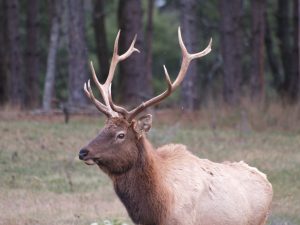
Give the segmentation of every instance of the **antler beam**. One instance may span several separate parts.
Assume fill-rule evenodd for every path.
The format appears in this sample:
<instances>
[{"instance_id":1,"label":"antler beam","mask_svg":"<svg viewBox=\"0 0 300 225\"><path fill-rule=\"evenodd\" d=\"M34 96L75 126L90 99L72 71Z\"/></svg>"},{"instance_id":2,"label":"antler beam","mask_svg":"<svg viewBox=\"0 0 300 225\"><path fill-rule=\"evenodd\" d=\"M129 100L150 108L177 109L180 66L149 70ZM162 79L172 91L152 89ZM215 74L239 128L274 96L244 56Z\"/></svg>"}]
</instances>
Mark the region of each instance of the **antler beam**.
<instances>
[{"instance_id":1,"label":"antler beam","mask_svg":"<svg viewBox=\"0 0 300 225\"><path fill-rule=\"evenodd\" d=\"M139 52L139 50L138 49L134 47L136 40L136 35L134 38L129 48L124 54L120 55L118 55L118 46L120 34L120 29L115 40L114 46L114 50L112 59L111 64L109 69L109 73L107 79L104 84L101 84L98 79L92 63L91 61L90 66L92 72L92 76L93 80L100 92L104 101L105 105L97 100L94 96L92 90L90 86L90 81L88 81L88 85L84 84L84 90L86 94L96 106L97 107L99 111L103 112L106 116L110 117L114 117L118 116L118 111L114 111L113 108L117 108L118 109L122 111L121 109L125 110L127 112L124 108L117 106L113 104L113 107L111 105L109 99L111 99L111 94L110 90L112 81L114 76L116 67L119 62L124 60L130 56L134 51Z\"/></svg>"},{"instance_id":2,"label":"antler beam","mask_svg":"<svg viewBox=\"0 0 300 225\"><path fill-rule=\"evenodd\" d=\"M165 66L163 66L164 68L165 75L168 86L167 90L162 93L159 95L147 101L142 103L137 107L129 112L127 116L128 120L131 121L136 116L144 110L149 107L159 103L160 102L167 97L180 85L184 78L188 69L190 63L193 59L200 58L210 53L211 49L212 39L210 39L208 46L202 51L197 53L191 54L188 52L183 42L180 27L178 29L178 34L179 44L181 48L182 54L182 61L180 70L175 81L172 83L170 79L169 75Z\"/></svg>"}]
</instances>

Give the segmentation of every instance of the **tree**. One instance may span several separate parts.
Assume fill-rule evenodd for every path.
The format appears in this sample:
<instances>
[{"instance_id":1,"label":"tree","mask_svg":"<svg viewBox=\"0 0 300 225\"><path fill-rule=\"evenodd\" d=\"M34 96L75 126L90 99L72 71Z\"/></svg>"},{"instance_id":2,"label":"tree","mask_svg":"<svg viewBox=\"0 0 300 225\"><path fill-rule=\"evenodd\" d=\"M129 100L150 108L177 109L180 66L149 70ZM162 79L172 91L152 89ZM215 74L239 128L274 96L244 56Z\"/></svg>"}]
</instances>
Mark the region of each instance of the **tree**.
<instances>
[{"instance_id":1,"label":"tree","mask_svg":"<svg viewBox=\"0 0 300 225\"><path fill-rule=\"evenodd\" d=\"M242 40L242 29L241 25L242 17L241 15L242 11L242 0L234 0L228 1L224 0L220 0L220 4L219 6L221 17L221 21L220 25L221 35L220 39L221 48L221 52L223 60L223 96L225 102L231 105L236 105L239 103L241 90L240 89L241 78L242 72L242 55L243 51Z\"/></svg>"},{"instance_id":2,"label":"tree","mask_svg":"<svg viewBox=\"0 0 300 225\"><path fill-rule=\"evenodd\" d=\"M291 85L292 79L293 67L291 66L292 58L292 36L293 38L292 31L292 22L290 17L291 11L291 5L292 1L290 1L278 0L277 21L277 34L279 42L279 46L281 59L283 67L284 74L284 78L283 82L281 86L281 90L283 93L284 97L290 99L290 93L291 95L289 88Z\"/></svg>"},{"instance_id":3,"label":"tree","mask_svg":"<svg viewBox=\"0 0 300 225\"><path fill-rule=\"evenodd\" d=\"M19 27L20 29L19 16L20 15L19 8L19 0L5 0L5 7L7 27L7 32L6 30L7 36L7 55L8 69L7 74L8 82L8 86L7 90L9 103L17 107L24 107L24 80L22 74L23 59L22 56L20 38L20 32Z\"/></svg>"},{"instance_id":4,"label":"tree","mask_svg":"<svg viewBox=\"0 0 300 225\"><path fill-rule=\"evenodd\" d=\"M265 18L266 0L251 0L251 23L252 21L251 28L252 37L251 44L251 67L250 71L251 77L250 75L251 96L252 100L263 100L264 94L264 52Z\"/></svg>"},{"instance_id":5,"label":"tree","mask_svg":"<svg viewBox=\"0 0 300 225\"><path fill-rule=\"evenodd\" d=\"M197 0L180 0L180 20L182 28L183 38L188 51L193 53L198 51L198 46L197 39L198 41L197 32ZM197 108L199 101L199 94L198 90L199 84L199 80L197 66L196 62L192 62L187 72L187 75L182 83L181 96L181 103L184 108L189 111Z\"/></svg>"},{"instance_id":6,"label":"tree","mask_svg":"<svg viewBox=\"0 0 300 225\"><path fill-rule=\"evenodd\" d=\"M105 82L106 79L108 74L109 68L109 58L107 42L106 34L105 21L105 12L104 5L105 1L103 0L94 0L93 3L94 4L93 9L93 25L95 33L97 51L97 55L100 68L100 72L101 76L99 76L100 83L101 82Z\"/></svg>"},{"instance_id":7,"label":"tree","mask_svg":"<svg viewBox=\"0 0 300 225\"><path fill-rule=\"evenodd\" d=\"M278 0L277 23L277 35L279 40L279 44L281 59L283 67L284 75L284 79L281 86L281 90L284 98L291 102L296 102L299 95L299 81L300 77L299 72L299 21L298 1L288 1Z\"/></svg>"},{"instance_id":8,"label":"tree","mask_svg":"<svg viewBox=\"0 0 300 225\"><path fill-rule=\"evenodd\" d=\"M25 103L27 108L37 107L39 104L39 49L38 45L39 29L38 14L39 16L39 0L29 0L27 6L27 20L26 27L27 25L26 36L26 56L25 60L26 62L25 85Z\"/></svg>"},{"instance_id":9,"label":"tree","mask_svg":"<svg viewBox=\"0 0 300 225\"><path fill-rule=\"evenodd\" d=\"M297 37L297 49L298 55L297 68L296 70L298 74L298 80L296 88L297 90L297 100L299 104L300 102L300 27L299 29L300 21L300 4L299 0L294 0L298 3L294 5L297 7L297 29L298 34Z\"/></svg>"},{"instance_id":10,"label":"tree","mask_svg":"<svg viewBox=\"0 0 300 225\"><path fill-rule=\"evenodd\" d=\"M149 84L152 82L152 56L153 48L152 44L153 40L153 18L154 4L154 0L149 0L148 3L147 15L146 30L146 37L145 35L146 43L145 51L146 53L146 78L145 78ZM151 88L151 93L148 94L152 94L152 90Z\"/></svg>"},{"instance_id":11,"label":"tree","mask_svg":"<svg viewBox=\"0 0 300 225\"><path fill-rule=\"evenodd\" d=\"M6 82L7 77L6 70L6 50L5 45L6 47L5 40L5 32L1 32L0 35L0 47L1 45L0 52L0 81L1 79L0 86L0 104L3 104L6 100L7 96L6 95L7 90L6 88L7 80ZM3 10L7 9L4 7L5 2L3 1L2 0L0 7L0 27L4 28L6 27L5 16L5 11Z\"/></svg>"},{"instance_id":12,"label":"tree","mask_svg":"<svg viewBox=\"0 0 300 225\"><path fill-rule=\"evenodd\" d=\"M118 13L118 19L121 32L122 30L119 44L121 53L125 52L129 47L136 34L137 36L136 45L135 43L136 48L140 50L140 53L135 53L128 58L127 60L120 63L120 82L122 97L123 102L125 102L129 105L135 105L140 102L144 100L149 98L149 93L151 93L151 83L148 82L146 78L145 55L144 49L142 45L144 38L143 34L142 17L142 12L141 1L137 0L119 0Z\"/></svg>"},{"instance_id":13,"label":"tree","mask_svg":"<svg viewBox=\"0 0 300 225\"><path fill-rule=\"evenodd\" d=\"M87 99L84 94L83 89L83 84L87 81L88 77L87 68L88 62L87 51L87 47L85 35L85 22L84 13L83 0L67 0L68 4L68 36L69 40L68 51L69 56L68 71L68 101L70 105L75 105L79 106L86 105Z\"/></svg>"},{"instance_id":14,"label":"tree","mask_svg":"<svg viewBox=\"0 0 300 225\"><path fill-rule=\"evenodd\" d=\"M266 12L265 25L265 43L266 53L271 72L272 78L272 85L279 94L281 90L281 86L283 78L283 73L279 57L278 58L275 52L276 45L274 42L274 38L272 33L272 29L270 27L270 23L268 18L268 14Z\"/></svg>"},{"instance_id":15,"label":"tree","mask_svg":"<svg viewBox=\"0 0 300 225\"><path fill-rule=\"evenodd\" d=\"M299 22L300 16L299 18L300 11L299 0L294 0L293 3L293 40L292 59L293 59L292 66L292 75L291 82L289 87L291 100L294 102L299 102L300 98L300 60L299 54L300 44L300 33Z\"/></svg>"},{"instance_id":16,"label":"tree","mask_svg":"<svg viewBox=\"0 0 300 225\"><path fill-rule=\"evenodd\" d=\"M49 48L47 60L47 67L44 86L43 101L43 110L48 111L51 109L52 102L54 89L55 80L56 68L56 62L58 47L60 31L60 24L61 4L59 4L60 0L56 0L52 1L52 14L51 27L49 43Z\"/></svg>"}]
</instances>

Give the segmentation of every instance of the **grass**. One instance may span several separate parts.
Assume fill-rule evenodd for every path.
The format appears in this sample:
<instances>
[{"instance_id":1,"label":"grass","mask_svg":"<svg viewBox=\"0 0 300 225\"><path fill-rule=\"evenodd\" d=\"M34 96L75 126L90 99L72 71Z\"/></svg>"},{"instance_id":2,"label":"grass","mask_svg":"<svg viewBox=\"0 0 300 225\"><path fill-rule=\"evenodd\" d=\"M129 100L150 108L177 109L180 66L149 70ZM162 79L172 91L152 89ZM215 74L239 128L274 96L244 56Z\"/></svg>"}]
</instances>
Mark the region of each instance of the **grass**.
<instances>
[{"instance_id":1,"label":"grass","mask_svg":"<svg viewBox=\"0 0 300 225\"><path fill-rule=\"evenodd\" d=\"M95 166L89 167L85 165L77 159L78 150L86 143L95 136L103 124L103 120L95 117L90 118L80 117L72 118L69 124L62 123L63 119L58 117L44 118L25 116L5 116L0 116L0 169L0 225L21 225L30 224L49 225L60 224L89 225L96 222L100 225L107 219L118 224L124 222L131 224L124 208L114 194L110 180ZM280 121L281 112L277 118L272 113L273 119L259 117L260 124L254 118L258 116L248 112L247 121L238 113L227 115L224 111L215 116L210 113L200 112L196 115L182 117L174 112L172 117L163 113L155 115L153 127L149 135L150 140L157 146L172 142L181 142L188 146L190 150L200 157L220 162L225 160L236 161L243 160L265 172L273 185L275 195L269 224L275 225L284 224L300 224L300 128L285 118Z\"/></svg>"}]
</instances>

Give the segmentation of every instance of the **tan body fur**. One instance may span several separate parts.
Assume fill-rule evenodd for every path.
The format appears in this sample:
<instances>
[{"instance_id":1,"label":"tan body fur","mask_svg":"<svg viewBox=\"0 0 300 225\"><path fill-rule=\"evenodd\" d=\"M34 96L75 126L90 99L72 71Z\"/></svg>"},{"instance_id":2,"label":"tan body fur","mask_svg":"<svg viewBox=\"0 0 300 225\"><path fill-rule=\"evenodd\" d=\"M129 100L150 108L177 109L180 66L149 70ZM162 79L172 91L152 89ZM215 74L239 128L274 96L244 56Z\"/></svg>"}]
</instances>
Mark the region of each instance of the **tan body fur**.
<instances>
[{"instance_id":1,"label":"tan body fur","mask_svg":"<svg viewBox=\"0 0 300 225\"><path fill-rule=\"evenodd\" d=\"M267 180L264 174L242 162L236 163L215 163L205 159L201 159L196 157L186 150L185 146L170 144L157 149L157 155L161 159L160 164L164 166L160 169L163 185L170 191L171 198L170 212L167 219L161 224L172 225L178 224L191 225L261 225L265 224L272 198L272 186Z\"/></svg>"}]
</instances>

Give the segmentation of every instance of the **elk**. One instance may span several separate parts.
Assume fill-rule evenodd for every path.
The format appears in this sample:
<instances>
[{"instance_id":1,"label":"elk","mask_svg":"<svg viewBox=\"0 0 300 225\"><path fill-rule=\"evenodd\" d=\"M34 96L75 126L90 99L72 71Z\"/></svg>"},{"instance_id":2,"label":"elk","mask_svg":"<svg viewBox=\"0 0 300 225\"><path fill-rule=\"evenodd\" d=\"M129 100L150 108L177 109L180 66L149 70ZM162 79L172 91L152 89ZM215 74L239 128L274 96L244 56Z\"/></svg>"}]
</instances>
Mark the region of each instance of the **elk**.
<instances>
[{"instance_id":1,"label":"elk","mask_svg":"<svg viewBox=\"0 0 300 225\"><path fill-rule=\"evenodd\" d=\"M151 129L152 117L149 113L138 118L136 117L149 107L157 104L170 95L180 84L184 78L190 62L194 59L203 57L211 51L211 40L206 48L199 53L189 54L183 42L180 29L178 27L178 38L182 53L182 63L176 80L172 83L165 65L164 67L167 89L162 93L129 111L123 107L116 105L113 101L111 93L111 85L117 64L139 50L134 47L136 36L129 48L123 55L118 55L118 43L120 31L117 35L114 46L114 50L108 76L106 81L103 85L98 81L95 71L91 62L92 77L103 98L104 104L96 99L91 88L90 80L84 84L84 90L86 94L101 112L108 117L105 125L96 138L89 142L79 153L79 158L89 165L96 165L111 178L115 192L126 208L130 217L135 224L146 225L264 225L270 208L273 193L271 185L268 181L265 174L243 162L223 163L217 163L196 157L182 144L169 144L155 149L147 139L146 134Z\"/></svg>"}]
</instances>

